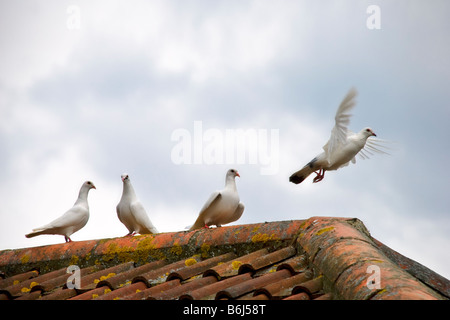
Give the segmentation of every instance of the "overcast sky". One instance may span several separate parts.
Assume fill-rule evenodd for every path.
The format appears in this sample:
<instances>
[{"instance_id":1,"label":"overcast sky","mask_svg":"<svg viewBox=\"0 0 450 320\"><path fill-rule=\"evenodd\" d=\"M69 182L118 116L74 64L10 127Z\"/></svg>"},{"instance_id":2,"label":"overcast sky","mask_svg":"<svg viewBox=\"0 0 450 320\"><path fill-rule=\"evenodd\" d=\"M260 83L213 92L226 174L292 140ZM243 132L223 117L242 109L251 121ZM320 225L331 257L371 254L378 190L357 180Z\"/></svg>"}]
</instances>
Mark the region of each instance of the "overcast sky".
<instances>
[{"instance_id":1,"label":"overcast sky","mask_svg":"<svg viewBox=\"0 0 450 320\"><path fill-rule=\"evenodd\" d=\"M210 193L223 187L227 169L233 167L241 173L236 185L246 209L238 224L308 218L316 215L359 218L378 240L446 277L450 278L449 160L450 80L449 1L263 1L8 1L0 0L0 141L2 177L0 181L0 249L28 247L64 242L63 236L42 236L26 240L25 234L59 216L72 206L84 180L91 180L98 187L89 194L90 220L84 228L71 237L75 241L123 236L128 232L118 220L115 209L122 192L121 174L127 172L154 225L162 232L178 231L193 223ZM351 87L358 89L357 102L349 128L355 132L369 125L380 138L393 141L391 155L378 155L326 174L322 182L312 185L312 176L300 185L289 184L288 177L317 155L329 137L338 105ZM366 11L371 4L380 8L379 29L370 29L374 11ZM250 140L243 148L237 141Z\"/></svg>"}]
</instances>

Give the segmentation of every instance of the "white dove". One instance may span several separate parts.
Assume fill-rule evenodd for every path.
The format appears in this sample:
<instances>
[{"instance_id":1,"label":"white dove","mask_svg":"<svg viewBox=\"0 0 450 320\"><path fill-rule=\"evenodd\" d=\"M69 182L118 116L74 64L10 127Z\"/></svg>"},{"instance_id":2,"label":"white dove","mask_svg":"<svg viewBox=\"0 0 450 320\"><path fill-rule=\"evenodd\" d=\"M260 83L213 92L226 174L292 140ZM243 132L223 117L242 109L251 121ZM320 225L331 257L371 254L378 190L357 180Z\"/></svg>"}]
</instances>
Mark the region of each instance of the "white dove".
<instances>
[{"instance_id":1,"label":"white dove","mask_svg":"<svg viewBox=\"0 0 450 320\"><path fill-rule=\"evenodd\" d=\"M97 189L91 181L86 181L82 185L77 199L73 207L60 217L46 225L36 229L34 229L31 233L24 235L29 238L44 234L50 234L63 235L66 242L72 242L70 236L85 226L89 218L89 208L87 199L89 190L92 188Z\"/></svg>"},{"instance_id":2,"label":"white dove","mask_svg":"<svg viewBox=\"0 0 450 320\"><path fill-rule=\"evenodd\" d=\"M239 173L234 169L229 169L226 175L225 186L224 190L213 192L202 208L197 219L194 224L189 230L195 230L203 227L207 228L212 225L219 227L224 224L230 223L239 219L244 211L244 206L240 201L235 182L235 176L240 177Z\"/></svg>"},{"instance_id":3,"label":"white dove","mask_svg":"<svg viewBox=\"0 0 450 320\"><path fill-rule=\"evenodd\" d=\"M121 178L123 182L123 192L120 201L116 207L117 214L119 219L126 227L130 231L127 235L131 236L136 233L143 234L151 234L158 233L158 231L154 226L150 220L142 204L138 199L136 195L128 174L122 174Z\"/></svg>"},{"instance_id":4,"label":"white dove","mask_svg":"<svg viewBox=\"0 0 450 320\"><path fill-rule=\"evenodd\" d=\"M335 115L335 126L333 127L329 141L323 147L324 151L313 159L300 170L290 176L289 181L298 184L308 177L312 172L316 173L316 177L312 180L314 184L324 179L325 171L335 170L348 165L350 161L355 164L356 160L355 157L358 153L363 159L369 158L368 154L373 155L375 152L389 154L377 148L386 148L383 144L385 140L376 139L376 134L368 127L363 129L358 133L354 133L347 129L351 115L349 111L354 107L355 103L356 90L352 88L341 103Z\"/></svg>"}]
</instances>

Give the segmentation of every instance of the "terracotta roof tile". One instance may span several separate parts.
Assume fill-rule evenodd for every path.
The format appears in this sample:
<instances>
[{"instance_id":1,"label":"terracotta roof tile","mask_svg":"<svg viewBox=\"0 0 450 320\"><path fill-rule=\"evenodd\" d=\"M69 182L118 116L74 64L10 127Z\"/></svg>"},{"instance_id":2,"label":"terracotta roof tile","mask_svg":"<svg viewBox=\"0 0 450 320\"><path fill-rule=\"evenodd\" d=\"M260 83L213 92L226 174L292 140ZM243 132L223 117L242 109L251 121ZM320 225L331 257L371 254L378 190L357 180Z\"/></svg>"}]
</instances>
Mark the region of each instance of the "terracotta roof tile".
<instances>
[{"instance_id":1,"label":"terracotta roof tile","mask_svg":"<svg viewBox=\"0 0 450 320\"><path fill-rule=\"evenodd\" d=\"M124 286L110 292L106 293L103 295L97 298L96 300L118 300L130 295L132 295L138 292L143 291L147 289L147 285L143 282L135 282L135 283L124 285Z\"/></svg>"},{"instance_id":2,"label":"terracotta roof tile","mask_svg":"<svg viewBox=\"0 0 450 320\"><path fill-rule=\"evenodd\" d=\"M178 299L180 295L197 289L210 284L214 283L218 281L216 277L212 276L205 277L201 277L194 280L168 290L158 292L160 293L152 294L146 298L148 300L150 299L155 300L169 300Z\"/></svg>"},{"instance_id":3,"label":"terracotta roof tile","mask_svg":"<svg viewBox=\"0 0 450 320\"><path fill-rule=\"evenodd\" d=\"M155 270L150 271L143 274L135 277L132 281L134 283L140 281L145 283L149 287L156 285L165 281L169 275L178 271L188 266L193 264L197 264L201 259L197 256L192 256L192 257L178 261Z\"/></svg>"},{"instance_id":4,"label":"terracotta roof tile","mask_svg":"<svg viewBox=\"0 0 450 320\"><path fill-rule=\"evenodd\" d=\"M58 288L60 289L55 290L54 292L39 296L39 300L67 300L73 297L77 296L78 293L77 293L76 289Z\"/></svg>"},{"instance_id":5,"label":"terracotta roof tile","mask_svg":"<svg viewBox=\"0 0 450 320\"><path fill-rule=\"evenodd\" d=\"M0 288L5 288L19 283L26 280L37 277L39 275L39 271L37 270L32 270L27 272L26 272L12 276L8 278L0 280Z\"/></svg>"},{"instance_id":6,"label":"terracotta roof tile","mask_svg":"<svg viewBox=\"0 0 450 320\"><path fill-rule=\"evenodd\" d=\"M298 273L302 271L305 271L308 266L308 261L306 256L304 255L298 255L284 261L277 266L277 270L284 269L288 269L290 270L292 274Z\"/></svg>"},{"instance_id":7,"label":"terracotta roof tile","mask_svg":"<svg viewBox=\"0 0 450 320\"><path fill-rule=\"evenodd\" d=\"M141 275L158 269L166 265L168 263L163 260L159 260L142 265L138 267L131 268L128 270L120 273L112 277L106 277L102 280L97 283L97 287L103 286L107 286L112 289L117 289L131 283L133 279Z\"/></svg>"},{"instance_id":8,"label":"terracotta roof tile","mask_svg":"<svg viewBox=\"0 0 450 320\"><path fill-rule=\"evenodd\" d=\"M300 292L302 293L295 294L285 298L282 300L310 300L310 296L306 293L304 292Z\"/></svg>"},{"instance_id":9,"label":"terracotta roof tile","mask_svg":"<svg viewBox=\"0 0 450 320\"><path fill-rule=\"evenodd\" d=\"M47 280L39 283L35 285L31 288L31 292L37 291L46 292L50 292L59 287L63 287L66 283L71 274L66 271L65 273L59 276L54 277ZM81 277L85 277L90 274L94 272L95 270L99 270L94 266L90 267L87 267L80 270L80 275Z\"/></svg>"},{"instance_id":10,"label":"terracotta roof tile","mask_svg":"<svg viewBox=\"0 0 450 320\"><path fill-rule=\"evenodd\" d=\"M440 299L441 295L424 285L410 274L405 272L378 249L372 240L367 230L359 220L355 219L313 217L302 225L297 241L309 256L319 272L325 276L327 281L332 284L339 298L344 299L371 299L387 290L392 294L388 297L401 297L411 290L417 292L416 297L425 297L429 299ZM375 289L367 285L369 271L372 266L380 270L380 288Z\"/></svg>"},{"instance_id":11,"label":"terracotta roof tile","mask_svg":"<svg viewBox=\"0 0 450 320\"><path fill-rule=\"evenodd\" d=\"M361 221L357 219L314 217L306 220L273 222L139 236L76 242L40 247L0 251L0 299L43 300L51 299L96 300L188 299L193 300L218 299L268 300L355 299L448 299L449 281L411 260L402 256L371 237ZM71 275L66 269L71 265L80 266L81 288L68 289L66 283ZM369 285L369 268L380 271L380 282L376 288Z\"/></svg>"},{"instance_id":12,"label":"terracotta roof tile","mask_svg":"<svg viewBox=\"0 0 450 320\"><path fill-rule=\"evenodd\" d=\"M319 277L301 283L295 286L292 290L292 294L296 294L304 292L304 293L308 294L311 299L313 299L315 295L322 290L323 280L323 276L319 276Z\"/></svg>"},{"instance_id":13,"label":"terracotta roof tile","mask_svg":"<svg viewBox=\"0 0 450 320\"><path fill-rule=\"evenodd\" d=\"M193 265L189 265L179 270L173 272L168 275L167 280L171 280L177 278L183 281L188 279L196 275L198 275L215 266L224 264L226 262L237 257L234 252L230 252L219 256L207 259L203 261L194 263Z\"/></svg>"},{"instance_id":14,"label":"terracotta roof tile","mask_svg":"<svg viewBox=\"0 0 450 320\"><path fill-rule=\"evenodd\" d=\"M254 259L240 265L238 272L240 274L248 272L252 272L253 273L260 269L274 264L287 258L291 257L296 254L296 249L292 246L288 246L288 247L281 249Z\"/></svg>"},{"instance_id":15,"label":"terracotta roof tile","mask_svg":"<svg viewBox=\"0 0 450 320\"><path fill-rule=\"evenodd\" d=\"M46 281L60 276L66 274L66 268L62 268L48 273L43 275L38 276L7 287L0 290L0 293L4 293L12 298L16 298L20 297L25 294L30 292L33 287L34 286Z\"/></svg>"},{"instance_id":16,"label":"terracotta roof tile","mask_svg":"<svg viewBox=\"0 0 450 320\"><path fill-rule=\"evenodd\" d=\"M291 276L290 270L284 269L255 278L253 278L228 288L217 293L216 299L221 299L225 298L230 299L235 299L240 297L259 288L263 287L268 284L274 282L279 281L288 277Z\"/></svg>"},{"instance_id":17,"label":"terracotta roof tile","mask_svg":"<svg viewBox=\"0 0 450 320\"><path fill-rule=\"evenodd\" d=\"M153 287L147 289L139 290L135 290L135 292L128 295L124 295L121 299L128 300L144 300L150 297L150 296L159 294L159 293L167 291L179 286L181 286L181 283L180 279L174 279L165 282Z\"/></svg>"},{"instance_id":18,"label":"terracotta roof tile","mask_svg":"<svg viewBox=\"0 0 450 320\"><path fill-rule=\"evenodd\" d=\"M250 273L244 273L246 274L237 275L214 283L192 291L183 293L180 297L180 299L187 300L214 300L218 291L224 290L235 285L251 279L252 277Z\"/></svg>"},{"instance_id":19,"label":"terracotta roof tile","mask_svg":"<svg viewBox=\"0 0 450 320\"><path fill-rule=\"evenodd\" d=\"M219 280L237 275L239 272L239 268L243 265L250 263L258 258L265 256L268 252L267 248L264 248L243 256L237 258L233 260L214 267L209 269L205 271L204 276L212 275L218 278Z\"/></svg>"},{"instance_id":20,"label":"terracotta roof tile","mask_svg":"<svg viewBox=\"0 0 450 320\"><path fill-rule=\"evenodd\" d=\"M277 282L271 283L259 289L255 290L254 296L261 295L265 295L269 299L281 299L291 295L293 290L296 285L303 283L309 280L312 276L312 272L307 271L282 280Z\"/></svg>"},{"instance_id":21,"label":"terracotta roof tile","mask_svg":"<svg viewBox=\"0 0 450 320\"><path fill-rule=\"evenodd\" d=\"M82 292L86 291L97 287L99 282L113 277L123 272L130 270L134 268L134 262L128 262L124 263L104 269L102 268L100 270L81 278L81 288L76 290Z\"/></svg>"}]
</instances>

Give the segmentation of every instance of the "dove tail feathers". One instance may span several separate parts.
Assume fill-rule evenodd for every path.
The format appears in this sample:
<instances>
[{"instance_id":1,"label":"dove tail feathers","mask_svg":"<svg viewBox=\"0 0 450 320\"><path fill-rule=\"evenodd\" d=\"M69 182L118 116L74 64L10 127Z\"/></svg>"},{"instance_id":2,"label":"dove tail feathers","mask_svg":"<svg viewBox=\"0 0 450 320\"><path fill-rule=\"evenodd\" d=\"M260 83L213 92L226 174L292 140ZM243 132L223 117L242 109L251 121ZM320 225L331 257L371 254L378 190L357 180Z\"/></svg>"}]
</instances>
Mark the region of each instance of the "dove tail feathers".
<instances>
[{"instance_id":1,"label":"dove tail feathers","mask_svg":"<svg viewBox=\"0 0 450 320\"><path fill-rule=\"evenodd\" d=\"M305 180L308 176L316 170L318 169L318 167L316 163L318 161L318 157L316 157L313 159L300 170L294 173L290 176L289 181L295 184L299 184Z\"/></svg>"},{"instance_id":2,"label":"dove tail feathers","mask_svg":"<svg viewBox=\"0 0 450 320\"><path fill-rule=\"evenodd\" d=\"M147 226L145 227L144 227L139 230L138 231L139 234L156 234L160 232L153 226Z\"/></svg>"},{"instance_id":3,"label":"dove tail feathers","mask_svg":"<svg viewBox=\"0 0 450 320\"><path fill-rule=\"evenodd\" d=\"M189 229L189 231L194 231L192 230L200 229L205 226L205 222L203 221L202 217L199 216L195 222Z\"/></svg>"},{"instance_id":4,"label":"dove tail feathers","mask_svg":"<svg viewBox=\"0 0 450 320\"><path fill-rule=\"evenodd\" d=\"M295 184L299 184L305 180L310 174L314 172L313 169L308 166L305 166L305 167L291 175L289 179L289 181Z\"/></svg>"},{"instance_id":5,"label":"dove tail feathers","mask_svg":"<svg viewBox=\"0 0 450 320\"><path fill-rule=\"evenodd\" d=\"M44 229L33 229L33 231L25 235L26 238L30 238L44 234L46 234L46 230Z\"/></svg>"},{"instance_id":6,"label":"dove tail feathers","mask_svg":"<svg viewBox=\"0 0 450 320\"><path fill-rule=\"evenodd\" d=\"M313 159L308 163L300 170L294 173L290 176L289 181L295 184L299 184L305 180L310 174L317 170L321 168L321 165L318 164L323 161L321 155L319 155Z\"/></svg>"}]
</instances>

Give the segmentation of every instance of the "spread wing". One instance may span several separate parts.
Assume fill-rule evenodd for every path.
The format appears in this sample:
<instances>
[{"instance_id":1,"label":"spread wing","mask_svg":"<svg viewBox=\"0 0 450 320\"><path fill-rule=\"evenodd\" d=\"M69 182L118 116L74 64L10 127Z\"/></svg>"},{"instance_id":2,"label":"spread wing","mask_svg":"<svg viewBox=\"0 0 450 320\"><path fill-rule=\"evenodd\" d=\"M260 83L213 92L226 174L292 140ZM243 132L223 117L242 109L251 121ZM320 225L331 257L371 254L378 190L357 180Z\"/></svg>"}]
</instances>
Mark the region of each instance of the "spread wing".
<instances>
[{"instance_id":1,"label":"spread wing","mask_svg":"<svg viewBox=\"0 0 450 320\"><path fill-rule=\"evenodd\" d=\"M369 137L366 142L364 147L360 151L358 154L362 159L368 159L376 153L378 153L390 155L391 154L387 152L387 149L391 149L386 145L392 142L385 140L372 137Z\"/></svg>"},{"instance_id":2,"label":"spread wing","mask_svg":"<svg viewBox=\"0 0 450 320\"><path fill-rule=\"evenodd\" d=\"M355 99L357 93L356 89L352 88L347 94L341 103L336 113L335 118L335 125L331 131L331 135L329 140L323 147L327 159L329 164L333 154L346 143L348 132L348 126L350 122L350 118L351 116L350 112L355 105L356 104Z\"/></svg>"}]
</instances>

